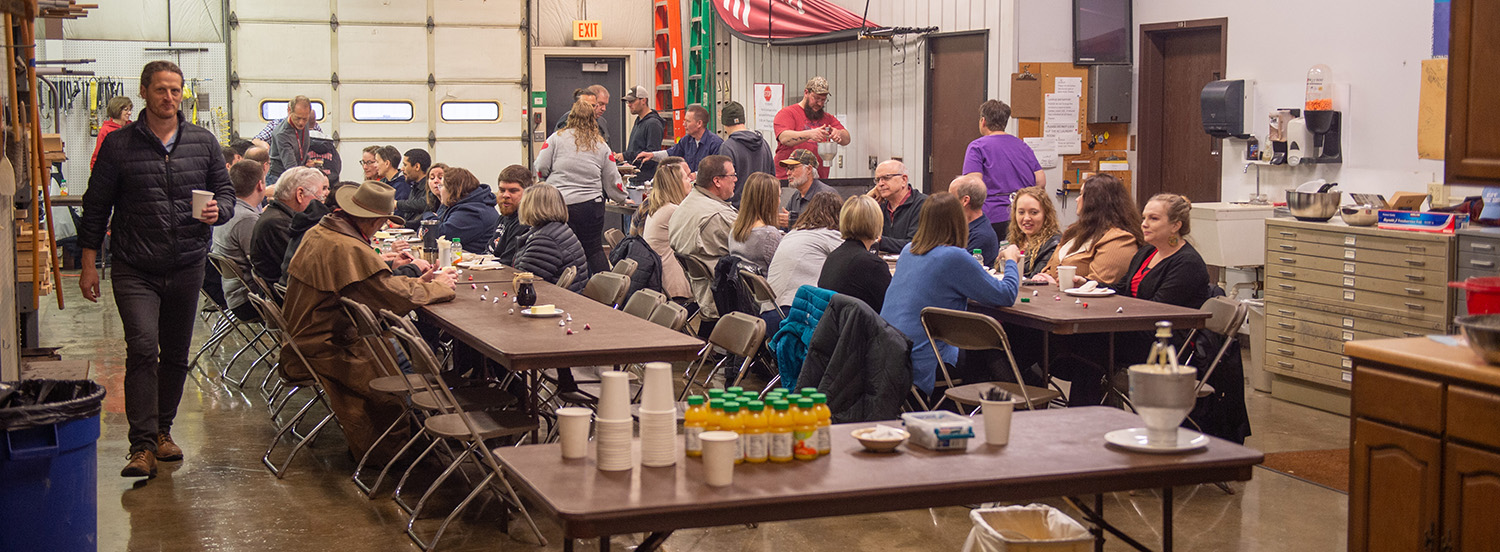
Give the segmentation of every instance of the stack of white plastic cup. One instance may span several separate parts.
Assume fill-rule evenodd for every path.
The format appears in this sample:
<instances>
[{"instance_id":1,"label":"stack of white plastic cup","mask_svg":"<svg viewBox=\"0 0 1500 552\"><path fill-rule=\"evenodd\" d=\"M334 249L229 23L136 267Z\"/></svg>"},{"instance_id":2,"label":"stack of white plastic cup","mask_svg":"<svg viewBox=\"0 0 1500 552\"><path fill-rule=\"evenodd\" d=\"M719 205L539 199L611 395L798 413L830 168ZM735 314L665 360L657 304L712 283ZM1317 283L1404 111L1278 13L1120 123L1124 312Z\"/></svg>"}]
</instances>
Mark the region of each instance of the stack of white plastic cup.
<instances>
[{"instance_id":1,"label":"stack of white plastic cup","mask_svg":"<svg viewBox=\"0 0 1500 552\"><path fill-rule=\"evenodd\" d=\"M650 467L662 467L674 465L678 455L677 438L677 415L676 404L672 396L672 368L669 363L657 362L646 364L641 406L639 412L642 459L642 465Z\"/></svg>"},{"instance_id":2,"label":"stack of white plastic cup","mask_svg":"<svg viewBox=\"0 0 1500 552\"><path fill-rule=\"evenodd\" d=\"M630 415L628 374L621 372L606 372L601 375L601 390L596 417L596 460L598 469L605 471L624 471L632 468L633 421Z\"/></svg>"}]
</instances>

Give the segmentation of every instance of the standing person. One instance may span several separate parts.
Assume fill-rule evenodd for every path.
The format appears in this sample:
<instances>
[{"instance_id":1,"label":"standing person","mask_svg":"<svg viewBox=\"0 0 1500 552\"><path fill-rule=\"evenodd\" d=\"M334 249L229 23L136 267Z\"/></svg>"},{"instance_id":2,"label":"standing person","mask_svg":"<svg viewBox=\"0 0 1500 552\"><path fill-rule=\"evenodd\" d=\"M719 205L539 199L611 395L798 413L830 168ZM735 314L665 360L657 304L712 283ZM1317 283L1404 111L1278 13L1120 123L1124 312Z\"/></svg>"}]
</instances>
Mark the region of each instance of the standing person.
<instances>
[{"instance_id":1,"label":"standing person","mask_svg":"<svg viewBox=\"0 0 1500 552\"><path fill-rule=\"evenodd\" d=\"M695 186L672 216L669 228L669 242L674 253L697 259L711 268L716 267L719 259L728 253L729 234L737 216L735 209L727 201L733 194L737 177L727 157L715 155L704 158L696 175ZM714 303L710 283L693 280L689 283L701 313L700 334L708 336L719 315Z\"/></svg>"},{"instance_id":2,"label":"standing person","mask_svg":"<svg viewBox=\"0 0 1500 552\"><path fill-rule=\"evenodd\" d=\"M752 174L758 172L769 174L776 174L772 148L759 131L748 130L744 106L737 102L729 102L721 111L721 122L728 137L719 148L719 154L729 157L738 174ZM738 207L743 189L743 183L737 187L735 194L730 203Z\"/></svg>"},{"instance_id":3,"label":"standing person","mask_svg":"<svg viewBox=\"0 0 1500 552\"><path fill-rule=\"evenodd\" d=\"M998 100L988 100L980 106L979 128L982 136L968 144L962 171L966 174L980 177L988 191L984 204L983 212L993 225L995 235L1005 235L1009 221L1010 194L1023 188L1034 186L1046 187L1046 179L1033 150L1019 138L1004 132L1012 111L1008 105Z\"/></svg>"},{"instance_id":4,"label":"standing person","mask_svg":"<svg viewBox=\"0 0 1500 552\"><path fill-rule=\"evenodd\" d=\"M747 264L755 266L763 275L766 271L784 234L776 225L778 212L777 201L779 194L779 185L771 175L764 173L756 173L749 176L740 210L733 226L728 246L729 253L740 256Z\"/></svg>"},{"instance_id":5,"label":"standing person","mask_svg":"<svg viewBox=\"0 0 1500 552\"><path fill-rule=\"evenodd\" d=\"M626 159L637 159L642 152L655 151L659 149L664 138L667 121L655 110L651 108L650 93L646 87L636 86L629 90L622 99L630 113L637 117L631 131L624 157ZM637 173L629 180L635 184L642 184L654 178L658 163L653 159L649 159L637 166Z\"/></svg>"},{"instance_id":6,"label":"standing person","mask_svg":"<svg viewBox=\"0 0 1500 552\"><path fill-rule=\"evenodd\" d=\"M1012 243L1008 247L1025 253L1023 272L1025 277L1031 278L1042 271L1050 262L1060 241L1060 230L1056 210L1050 197L1043 187L1028 187L1018 191L1012 205L1012 215L1009 225L1007 240Z\"/></svg>"},{"instance_id":7,"label":"standing person","mask_svg":"<svg viewBox=\"0 0 1500 552\"><path fill-rule=\"evenodd\" d=\"M424 213L437 210L441 197L429 190L428 175L432 166L431 156L426 150L413 148L405 152L400 168L401 173L410 186L410 195L404 200L398 201L396 214L407 220L419 217Z\"/></svg>"},{"instance_id":8,"label":"standing person","mask_svg":"<svg viewBox=\"0 0 1500 552\"><path fill-rule=\"evenodd\" d=\"M108 230L113 258L112 285L126 340L125 405L129 425L130 455L122 477L153 477L157 461L182 460L183 452L169 434L189 369L188 356L213 226L227 221L235 214L234 190L224 166L217 139L209 131L187 122L179 110L184 79L177 65L169 61L153 61L143 67L139 92L147 107L140 120L105 138L83 199L83 212L79 233L83 264L79 282L84 299L96 302L100 295L100 278L95 262ZM210 191L214 196L199 212L192 212L194 190Z\"/></svg>"},{"instance_id":9,"label":"standing person","mask_svg":"<svg viewBox=\"0 0 1500 552\"><path fill-rule=\"evenodd\" d=\"M965 248L970 251L979 250L983 259L983 264L988 267L994 265L1000 249L1000 241L982 208L987 192L983 181L972 175L962 175L950 182L949 189L960 201L969 230L968 241Z\"/></svg>"},{"instance_id":10,"label":"standing person","mask_svg":"<svg viewBox=\"0 0 1500 552\"><path fill-rule=\"evenodd\" d=\"M818 158L817 143L830 141L846 146L851 142L850 134L836 117L826 112L827 100L829 96L829 85L825 77L815 76L807 82L804 91L804 98L799 102L781 109L774 118L774 134L778 143L775 154L775 161L786 160L794 149L804 149ZM829 178L829 167L818 166L819 178ZM786 179L787 175L784 167L777 167L777 179Z\"/></svg>"},{"instance_id":11,"label":"standing person","mask_svg":"<svg viewBox=\"0 0 1500 552\"><path fill-rule=\"evenodd\" d=\"M453 167L445 171L443 193L440 199L442 204L436 215L439 223L434 230L440 236L450 240L459 239L464 253L482 254L488 251L499 221L499 213L496 209L496 198L488 185L483 184L467 169Z\"/></svg>"},{"instance_id":12,"label":"standing person","mask_svg":"<svg viewBox=\"0 0 1500 552\"><path fill-rule=\"evenodd\" d=\"M299 95L290 102L288 115L278 126L269 141L271 153L271 161L267 178L268 182L275 182L284 171L292 167L306 166L313 168L314 164L310 157L310 122L313 116L310 98Z\"/></svg>"},{"instance_id":13,"label":"standing person","mask_svg":"<svg viewBox=\"0 0 1500 552\"><path fill-rule=\"evenodd\" d=\"M817 178L817 157L803 148L792 151L789 157L780 161L780 166L785 169L789 185L794 191L788 199L780 216L782 226L790 226L795 224L801 214L815 195L826 192L837 193L834 189Z\"/></svg>"},{"instance_id":14,"label":"standing person","mask_svg":"<svg viewBox=\"0 0 1500 552\"><path fill-rule=\"evenodd\" d=\"M829 254L820 273L817 286L860 299L877 312L881 310L891 279L889 265L870 249L880 241L882 222L879 205L868 196L856 195L845 200L839 219L839 230L844 242Z\"/></svg>"},{"instance_id":15,"label":"standing person","mask_svg":"<svg viewBox=\"0 0 1500 552\"><path fill-rule=\"evenodd\" d=\"M867 195L879 202L883 219L883 227L881 240L878 245L880 251L893 254L900 253L903 247L913 239L919 228L920 216L928 196L914 189L909 183L909 176L903 163L893 159L881 163L877 167L874 178L875 185Z\"/></svg>"},{"instance_id":16,"label":"standing person","mask_svg":"<svg viewBox=\"0 0 1500 552\"><path fill-rule=\"evenodd\" d=\"M621 185L621 177L613 161L609 146L600 135L592 106L582 101L574 103L565 128L549 137L536 161L535 168L537 176L561 192L567 204L568 215L565 221L583 247L590 273L608 272L610 268L602 247L604 212L604 187L618 190Z\"/></svg>"},{"instance_id":17,"label":"standing person","mask_svg":"<svg viewBox=\"0 0 1500 552\"><path fill-rule=\"evenodd\" d=\"M107 104L107 113L108 119L101 124L98 133L94 150L91 156L90 168L96 163L99 150L108 134L129 124L133 108L133 102L126 96L117 96L110 99ZM225 159L226 164L233 164L227 153Z\"/></svg>"},{"instance_id":18,"label":"standing person","mask_svg":"<svg viewBox=\"0 0 1500 552\"><path fill-rule=\"evenodd\" d=\"M327 178L317 169L302 167L295 167L283 173L277 184L276 196L263 211L252 232L250 258L253 272L268 284L280 281L284 256L290 237L290 229L294 216L308 209L312 204L321 202L326 198L329 186Z\"/></svg>"},{"instance_id":19,"label":"standing person","mask_svg":"<svg viewBox=\"0 0 1500 552\"><path fill-rule=\"evenodd\" d=\"M510 165L501 171L498 178L498 199L496 209L500 213L490 250L498 262L508 265L512 264L517 252L524 243L526 234L530 231L530 227L520 222L518 210L525 193L534 183L534 177L526 167L519 165Z\"/></svg>"},{"instance_id":20,"label":"standing person","mask_svg":"<svg viewBox=\"0 0 1500 552\"><path fill-rule=\"evenodd\" d=\"M670 224L675 212L690 192L692 187L679 168L682 164L679 158L670 158L661 165L643 209L647 214L642 234L647 244L661 259L663 290L668 297L674 299L686 299L693 296L684 270L671 247L669 235Z\"/></svg>"},{"instance_id":21,"label":"standing person","mask_svg":"<svg viewBox=\"0 0 1500 552\"><path fill-rule=\"evenodd\" d=\"M699 104L689 105L684 120L685 135L667 150L646 151L637 155L635 162L641 162L650 157L659 162L669 156L682 157L686 162L689 172L698 172L701 161L708 156L716 155L724 142L717 134L707 131L709 112Z\"/></svg>"},{"instance_id":22,"label":"standing person","mask_svg":"<svg viewBox=\"0 0 1500 552\"><path fill-rule=\"evenodd\" d=\"M609 131L605 119L609 97L609 92L603 85L595 84L588 87L575 90L573 95L575 103L582 101L586 102L594 111L594 116L601 138L607 143L610 137ZM562 130L566 127L568 116L563 116L557 122L554 129L554 133Z\"/></svg>"}]
</instances>

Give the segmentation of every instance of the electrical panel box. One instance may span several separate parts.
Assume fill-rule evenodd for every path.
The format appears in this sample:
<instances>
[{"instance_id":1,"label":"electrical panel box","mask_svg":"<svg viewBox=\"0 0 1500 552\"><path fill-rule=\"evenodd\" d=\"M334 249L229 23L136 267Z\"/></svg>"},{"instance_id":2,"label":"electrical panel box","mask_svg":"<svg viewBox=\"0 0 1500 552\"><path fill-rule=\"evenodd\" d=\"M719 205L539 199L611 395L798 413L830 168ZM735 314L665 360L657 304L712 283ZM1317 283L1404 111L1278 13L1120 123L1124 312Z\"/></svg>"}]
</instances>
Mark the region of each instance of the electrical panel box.
<instances>
[{"instance_id":1,"label":"electrical panel box","mask_svg":"<svg viewBox=\"0 0 1500 552\"><path fill-rule=\"evenodd\" d=\"M1088 92L1088 109L1087 120L1088 124L1131 123L1131 112L1133 105L1131 95L1133 72L1132 65L1095 65L1089 67Z\"/></svg>"}]
</instances>

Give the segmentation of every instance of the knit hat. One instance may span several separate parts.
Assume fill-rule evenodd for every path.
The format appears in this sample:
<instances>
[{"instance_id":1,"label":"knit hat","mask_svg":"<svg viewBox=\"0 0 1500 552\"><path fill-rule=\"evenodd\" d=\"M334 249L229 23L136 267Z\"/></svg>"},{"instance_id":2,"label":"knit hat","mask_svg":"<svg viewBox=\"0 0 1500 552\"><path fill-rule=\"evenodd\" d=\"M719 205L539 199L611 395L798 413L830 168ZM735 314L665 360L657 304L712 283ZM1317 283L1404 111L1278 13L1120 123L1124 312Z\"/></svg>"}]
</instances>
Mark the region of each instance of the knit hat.
<instances>
[{"instance_id":1,"label":"knit hat","mask_svg":"<svg viewBox=\"0 0 1500 552\"><path fill-rule=\"evenodd\" d=\"M744 125L746 121L745 110L743 105L737 102L731 101L726 104L721 111L721 124L725 126Z\"/></svg>"}]
</instances>

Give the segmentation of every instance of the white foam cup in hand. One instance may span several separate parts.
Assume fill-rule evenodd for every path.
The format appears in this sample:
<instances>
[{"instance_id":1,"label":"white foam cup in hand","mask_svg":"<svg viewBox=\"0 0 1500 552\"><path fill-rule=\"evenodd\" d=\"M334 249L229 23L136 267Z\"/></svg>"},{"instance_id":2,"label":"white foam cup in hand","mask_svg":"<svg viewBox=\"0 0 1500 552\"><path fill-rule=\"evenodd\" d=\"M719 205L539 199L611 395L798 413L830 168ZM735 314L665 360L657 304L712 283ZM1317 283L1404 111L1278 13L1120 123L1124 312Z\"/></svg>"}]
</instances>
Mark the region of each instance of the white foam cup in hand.
<instances>
[{"instance_id":1,"label":"white foam cup in hand","mask_svg":"<svg viewBox=\"0 0 1500 552\"><path fill-rule=\"evenodd\" d=\"M706 483L710 486L721 487L732 484L736 446L739 435L733 432L723 431L709 431L701 434L703 467L705 474Z\"/></svg>"},{"instance_id":2,"label":"white foam cup in hand","mask_svg":"<svg viewBox=\"0 0 1500 552\"><path fill-rule=\"evenodd\" d=\"M1057 266L1057 272L1059 285L1061 289L1070 289L1076 287L1074 283L1074 279L1076 275L1076 266Z\"/></svg>"},{"instance_id":3,"label":"white foam cup in hand","mask_svg":"<svg viewBox=\"0 0 1500 552\"><path fill-rule=\"evenodd\" d=\"M631 419L630 407L629 376L626 372L609 371L601 374L601 392L598 404L598 418L612 420Z\"/></svg>"},{"instance_id":4,"label":"white foam cup in hand","mask_svg":"<svg viewBox=\"0 0 1500 552\"><path fill-rule=\"evenodd\" d=\"M994 401L981 399L981 409L985 431L985 440L988 445L1003 446L1008 444L1012 418L1015 402L1011 400Z\"/></svg>"},{"instance_id":5,"label":"white foam cup in hand","mask_svg":"<svg viewBox=\"0 0 1500 552\"><path fill-rule=\"evenodd\" d=\"M562 457L566 459L586 458L589 438L589 430L593 412L589 409L581 407L564 407L556 410L561 446Z\"/></svg>"},{"instance_id":6,"label":"white foam cup in hand","mask_svg":"<svg viewBox=\"0 0 1500 552\"><path fill-rule=\"evenodd\" d=\"M646 363L644 379L644 387L641 404L642 410L657 411L666 411L675 409L675 403L673 399L672 374L672 367L670 363L660 362Z\"/></svg>"},{"instance_id":7,"label":"white foam cup in hand","mask_svg":"<svg viewBox=\"0 0 1500 552\"><path fill-rule=\"evenodd\" d=\"M214 198L214 193L202 190L193 190L192 205L192 215L194 219L202 220L202 212L206 207L208 202Z\"/></svg>"}]
</instances>

